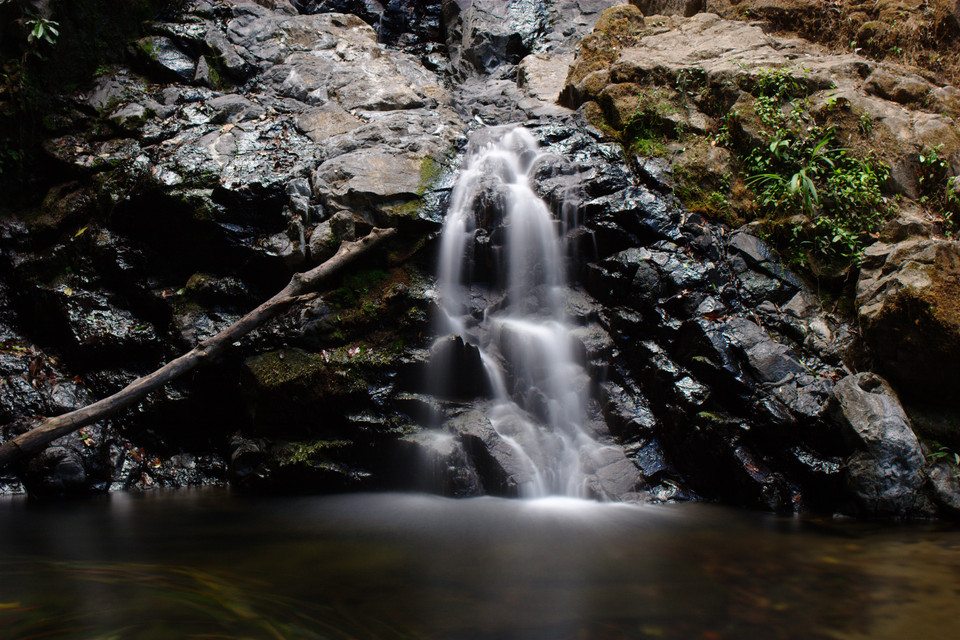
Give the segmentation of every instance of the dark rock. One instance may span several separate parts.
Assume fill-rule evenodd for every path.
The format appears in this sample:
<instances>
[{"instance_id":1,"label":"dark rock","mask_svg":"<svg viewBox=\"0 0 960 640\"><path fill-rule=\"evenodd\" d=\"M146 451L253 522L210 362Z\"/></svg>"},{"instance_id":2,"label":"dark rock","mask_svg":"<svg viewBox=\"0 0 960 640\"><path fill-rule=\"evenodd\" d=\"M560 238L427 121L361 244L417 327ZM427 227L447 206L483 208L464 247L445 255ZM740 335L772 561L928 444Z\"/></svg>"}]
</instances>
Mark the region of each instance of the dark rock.
<instances>
[{"instance_id":1,"label":"dark rock","mask_svg":"<svg viewBox=\"0 0 960 640\"><path fill-rule=\"evenodd\" d=\"M161 36L149 36L136 41L135 52L150 71L158 75L162 80L190 82L194 79L196 71L196 64L195 60L182 51L171 39Z\"/></svg>"},{"instance_id":2,"label":"dark rock","mask_svg":"<svg viewBox=\"0 0 960 640\"><path fill-rule=\"evenodd\" d=\"M51 446L31 459L23 476L24 483L30 493L41 497L61 497L86 493L88 490L87 475L81 456L73 449L61 446Z\"/></svg>"},{"instance_id":3,"label":"dark rock","mask_svg":"<svg viewBox=\"0 0 960 640\"><path fill-rule=\"evenodd\" d=\"M886 381L873 373L861 373L842 379L835 387L833 404L831 410L844 429L844 434L855 451L849 460L846 474L848 486L858 512L869 517L904 517L931 514L931 506L921 490L926 481L924 470L925 460L921 446L895 393Z\"/></svg>"},{"instance_id":4,"label":"dark rock","mask_svg":"<svg viewBox=\"0 0 960 640\"><path fill-rule=\"evenodd\" d=\"M463 441L454 434L430 431L423 431L400 439L398 443L398 455L401 478L398 483L401 487L453 497L468 497L483 494L483 485L468 456Z\"/></svg>"},{"instance_id":5,"label":"dark rock","mask_svg":"<svg viewBox=\"0 0 960 640\"><path fill-rule=\"evenodd\" d=\"M455 3L449 3L445 9L444 19L446 23L447 45L454 67L466 71L489 73L503 65L515 65L533 49L535 38L547 29L546 22L548 11L545 5L527 0L513 0L505 3L471 3L461 10Z\"/></svg>"},{"instance_id":6,"label":"dark rock","mask_svg":"<svg viewBox=\"0 0 960 640\"><path fill-rule=\"evenodd\" d=\"M593 493L598 497L605 500L622 501L624 497L636 491L641 480L637 466L632 459L625 457L624 452L621 448L612 446L599 449L595 455L595 459L591 461L595 466L595 470L590 470L593 476L589 485Z\"/></svg>"},{"instance_id":7,"label":"dark rock","mask_svg":"<svg viewBox=\"0 0 960 640\"><path fill-rule=\"evenodd\" d=\"M489 377L482 362L479 350L476 346L464 343L460 336L449 336L437 340L431 349L430 369L434 371L451 371L455 373L446 380L437 380L438 387L435 392L439 397L452 398L474 398L480 396L489 396L491 392Z\"/></svg>"},{"instance_id":8,"label":"dark rock","mask_svg":"<svg viewBox=\"0 0 960 640\"><path fill-rule=\"evenodd\" d=\"M640 472L643 482L653 485L659 482L666 476L675 475L675 470L667 462L664 453L656 439L644 439L626 447L627 456L632 460Z\"/></svg>"},{"instance_id":9,"label":"dark rock","mask_svg":"<svg viewBox=\"0 0 960 640\"><path fill-rule=\"evenodd\" d=\"M501 438L488 419L478 411L473 410L464 413L450 420L445 426L446 430L459 436L474 465L484 489L487 494L503 496L518 496L521 485L532 481L534 472L529 463Z\"/></svg>"},{"instance_id":10,"label":"dark rock","mask_svg":"<svg viewBox=\"0 0 960 640\"><path fill-rule=\"evenodd\" d=\"M874 352L881 372L895 382L905 395L936 402L954 397L954 391L960 383L960 322L954 302L960 283L960 244L955 241L927 239L913 239L890 245L877 242L864 252L864 263L857 286L857 307L864 338Z\"/></svg>"},{"instance_id":11,"label":"dark rock","mask_svg":"<svg viewBox=\"0 0 960 640\"><path fill-rule=\"evenodd\" d=\"M250 120L254 120L265 113L264 108L239 95L229 94L210 99L206 104L213 112L210 122L217 124L230 124Z\"/></svg>"}]
</instances>

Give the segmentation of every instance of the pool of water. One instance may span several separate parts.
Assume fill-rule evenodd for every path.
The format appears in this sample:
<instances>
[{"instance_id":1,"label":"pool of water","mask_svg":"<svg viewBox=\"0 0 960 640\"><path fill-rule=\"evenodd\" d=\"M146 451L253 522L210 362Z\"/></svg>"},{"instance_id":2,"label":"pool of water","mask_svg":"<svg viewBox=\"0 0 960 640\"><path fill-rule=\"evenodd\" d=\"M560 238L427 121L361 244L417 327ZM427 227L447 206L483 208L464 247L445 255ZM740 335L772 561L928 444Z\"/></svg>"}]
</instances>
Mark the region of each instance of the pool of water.
<instances>
[{"instance_id":1,"label":"pool of water","mask_svg":"<svg viewBox=\"0 0 960 640\"><path fill-rule=\"evenodd\" d=\"M700 504L661 506L607 505L567 499L520 501L486 498L459 501L419 495L385 494L252 500L218 490L107 496L93 501L37 505L20 498L0 499L0 639L104 639L368 639L562 640L803 638L884 639L960 637L960 527L934 524L878 525L836 519L783 517Z\"/></svg>"}]
</instances>

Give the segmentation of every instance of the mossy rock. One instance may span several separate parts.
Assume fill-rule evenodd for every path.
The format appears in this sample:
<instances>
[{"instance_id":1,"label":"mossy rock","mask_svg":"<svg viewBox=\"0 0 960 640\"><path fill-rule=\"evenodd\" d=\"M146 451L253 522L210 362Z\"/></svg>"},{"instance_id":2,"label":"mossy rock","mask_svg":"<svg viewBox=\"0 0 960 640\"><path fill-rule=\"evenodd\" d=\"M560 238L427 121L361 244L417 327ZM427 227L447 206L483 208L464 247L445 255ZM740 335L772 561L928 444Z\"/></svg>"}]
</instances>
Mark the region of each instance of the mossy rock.
<instances>
[{"instance_id":1,"label":"mossy rock","mask_svg":"<svg viewBox=\"0 0 960 640\"><path fill-rule=\"evenodd\" d=\"M606 70L619 54L620 50L636 43L642 36L645 27L644 16L638 8L632 5L621 5L610 8L603 12L592 33L586 36L581 42L579 54L575 63L571 68L567 80L567 85L577 85L593 72Z\"/></svg>"}]
</instances>

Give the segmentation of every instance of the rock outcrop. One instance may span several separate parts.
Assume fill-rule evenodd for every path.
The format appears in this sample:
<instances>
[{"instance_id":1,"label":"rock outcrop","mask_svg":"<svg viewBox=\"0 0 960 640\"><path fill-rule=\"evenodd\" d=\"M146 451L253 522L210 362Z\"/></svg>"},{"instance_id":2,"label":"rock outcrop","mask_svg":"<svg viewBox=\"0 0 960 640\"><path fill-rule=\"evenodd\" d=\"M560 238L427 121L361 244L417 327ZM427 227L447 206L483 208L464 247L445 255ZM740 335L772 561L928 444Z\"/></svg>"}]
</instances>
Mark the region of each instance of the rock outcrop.
<instances>
[{"instance_id":1,"label":"rock outcrop","mask_svg":"<svg viewBox=\"0 0 960 640\"><path fill-rule=\"evenodd\" d=\"M709 499L787 512L814 509L888 518L957 512L949 464L927 468L924 448L891 388L873 373L848 374L860 359L857 330L818 298L753 227L733 230L677 199L693 180L706 192L736 187L725 180L738 161L732 152L704 141L734 111L730 133L746 145L760 141L754 121L757 88L772 68L790 81L816 117L833 118L842 133L866 120L892 167L890 187L909 197L921 189L914 158L935 148L948 164L960 162L960 139L950 115L955 89L852 54L833 54L801 40L773 37L756 26L698 12L697 2L642 3L644 11L615 1L538 3L225 2L196 0L175 20L158 23L131 48L131 68L113 68L68 98L70 116L57 122L44 147L59 171L56 184L36 207L1 222L4 274L0 282L0 439L24 431L36 416L68 411L112 391L221 329L284 283L291 272L321 261L374 225L398 227L403 237L385 255L348 275L337 287L244 339L224 361L125 415L63 439L41 457L1 478L3 490L58 494L230 481L247 490L326 491L378 487L422 489L453 495L514 495L529 471L481 412L491 393L476 347L448 337L434 343L431 316L436 310L433 243L460 157L470 135L488 125L524 124L546 152L532 169L538 193L556 214L577 217L566 240L575 281L565 306L577 325L573 349L590 378L589 430L604 442L590 470L592 494L614 500ZM949 393L956 355L936 340L953 334L954 242L932 238L937 226L928 219L902 217L866 252L857 293L861 326L881 371L908 400ZM645 153L612 140L639 121L666 153ZM427 381L432 356L456 361L463 375L439 390ZM475 239L476 256L502 245L503 221L489 219ZM495 218L496 192L475 202L477 218Z\"/></svg>"},{"instance_id":2,"label":"rock outcrop","mask_svg":"<svg viewBox=\"0 0 960 640\"><path fill-rule=\"evenodd\" d=\"M865 339L872 347L877 367L912 399L935 404L951 405L960 381L960 317L957 306L960 301L960 244L950 239L906 239L896 244L877 243L867 248L857 288L857 301L860 324Z\"/></svg>"}]
</instances>

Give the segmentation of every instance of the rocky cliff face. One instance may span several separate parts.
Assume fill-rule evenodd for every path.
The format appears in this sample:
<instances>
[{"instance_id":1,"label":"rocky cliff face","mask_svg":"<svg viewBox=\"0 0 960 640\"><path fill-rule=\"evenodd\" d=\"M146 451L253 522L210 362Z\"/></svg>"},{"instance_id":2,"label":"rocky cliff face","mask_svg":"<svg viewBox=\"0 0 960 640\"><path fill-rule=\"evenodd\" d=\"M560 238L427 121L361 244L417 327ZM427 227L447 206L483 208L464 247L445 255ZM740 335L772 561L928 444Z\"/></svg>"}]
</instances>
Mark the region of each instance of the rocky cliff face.
<instances>
[{"instance_id":1,"label":"rocky cliff face","mask_svg":"<svg viewBox=\"0 0 960 640\"><path fill-rule=\"evenodd\" d=\"M509 493L516 483L500 442L473 409L488 395L475 352L453 339L433 343L435 240L463 148L473 131L492 125L524 124L549 154L536 170L538 193L558 212L575 193L581 223L574 233L576 287L567 306L577 330L600 437L623 446L630 468L614 463L597 473L595 494L612 499L713 499L786 511L817 509L886 516L923 516L955 510L957 486L949 467L928 469L924 449L892 388L874 374L850 374L863 361L856 328L832 312L751 229L734 230L679 203L680 168L708 157L706 174L722 177L730 152L678 136L677 131L706 135L732 106L746 101L757 69L798 67L811 106L838 96L868 114L890 142L888 160L909 166L911 154L935 145L951 160L960 144L948 106L952 88L923 82L924 101L890 99L909 78L853 56L834 56L803 42L774 40L758 28L705 15L648 18L615 2L502 3L234 2L198 0L130 46L129 65L108 70L71 95L44 148L57 167L56 183L35 207L3 216L3 277L0 281L0 438L13 437L40 417L70 410L111 392L223 328L283 285L292 272L315 265L375 225L399 228L402 239L320 297L245 338L228 357L122 415L67 437L24 466L4 471L4 490L55 494L229 481L247 489L322 491L384 487L422 488L454 495ZM913 300L951 301L950 241L892 238L869 249L857 293L865 339L897 389L910 393L918 371L945 363L928 331L919 330L909 344L924 356L913 361L888 331L911 323L921 307L939 332L952 336L949 316ZM690 153L641 154L615 140L654 89L679 108L659 114ZM432 346L462 364L463 380L437 399L426 382ZM922 278L895 275L919 263L941 297L908 296ZM909 198L909 171L890 182ZM427 427L442 423L449 433L440 438Z\"/></svg>"}]
</instances>

